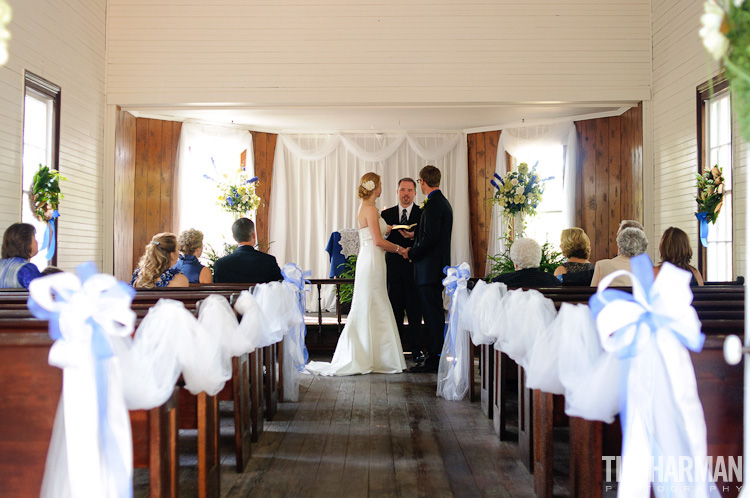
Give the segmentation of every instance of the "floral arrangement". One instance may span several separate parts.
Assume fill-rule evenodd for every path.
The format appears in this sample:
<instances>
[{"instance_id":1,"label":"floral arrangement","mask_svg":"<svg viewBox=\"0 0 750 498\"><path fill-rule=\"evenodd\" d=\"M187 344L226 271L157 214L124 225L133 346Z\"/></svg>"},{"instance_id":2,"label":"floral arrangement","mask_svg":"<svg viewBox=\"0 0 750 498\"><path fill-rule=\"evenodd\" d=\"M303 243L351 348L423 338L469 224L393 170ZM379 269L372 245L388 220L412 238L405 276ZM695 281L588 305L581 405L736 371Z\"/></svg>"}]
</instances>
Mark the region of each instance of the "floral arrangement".
<instances>
[{"instance_id":1,"label":"floral arrangement","mask_svg":"<svg viewBox=\"0 0 750 498\"><path fill-rule=\"evenodd\" d=\"M705 218L707 222L715 223L723 204L724 180L722 175L722 171L717 165L709 170L707 168L702 175L696 173L697 179L697 187L700 193L696 198L698 205L698 213L706 213Z\"/></svg>"},{"instance_id":2,"label":"floral arrangement","mask_svg":"<svg viewBox=\"0 0 750 498\"><path fill-rule=\"evenodd\" d=\"M707 0L704 4L704 13L701 18L702 26L699 33L708 52L716 61L721 61L726 70L726 74L735 97L733 104L736 108L736 112L744 137L750 141L750 3L743 0Z\"/></svg>"},{"instance_id":3,"label":"floral arrangement","mask_svg":"<svg viewBox=\"0 0 750 498\"><path fill-rule=\"evenodd\" d=\"M233 253L239 246L236 244L232 244L225 242L223 244L223 252L220 252L213 248L210 244L206 244L203 256L207 261L207 266L211 271L213 275L215 262L220 258Z\"/></svg>"},{"instance_id":4,"label":"floral arrangement","mask_svg":"<svg viewBox=\"0 0 750 498\"><path fill-rule=\"evenodd\" d=\"M33 178L29 193L31 198L30 204L35 215L41 221L48 221L52 219L53 213L57 208L61 199L63 198L59 184L61 180L65 181L67 179L61 176L57 170L48 167L40 164L39 169L35 174Z\"/></svg>"},{"instance_id":5,"label":"floral arrangement","mask_svg":"<svg viewBox=\"0 0 750 498\"><path fill-rule=\"evenodd\" d=\"M250 178L244 169L242 169L233 175L224 175L224 180L219 182L217 186L220 193L217 199L218 206L227 212L231 212L241 214L256 210L259 206L261 201L260 197L256 194L256 188L258 184L258 177L254 177Z\"/></svg>"},{"instance_id":6,"label":"floral arrangement","mask_svg":"<svg viewBox=\"0 0 750 498\"><path fill-rule=\"evenodd\" d=\"M344 269L338 276L337 278L346 279L354 279L356 271L357 255L352 255L347 258L344 263L340 264L339 268L343 267ZM351 303L353 296L353 284L341 284L339 292L339 300L341 304Z\"/></svg>"},{"instance_id":7,"label":"floral arrangement","mask_svg":"<svg viewBox=\"0 0 750 498\"><path fill-rule=\"evenodd\" d=\"M497 173L491 184L497 189L491 201L499 206L501 214L511 214L522 213L532 215L536 215L536 209L541 201L544 189L542 183L552 178L540 179L534 167L530 172L528 163L521 163L518 167L518 171L508 172L501 178ZM495 180L500 181L499 185Z\"/></svg>"}]
</instances>

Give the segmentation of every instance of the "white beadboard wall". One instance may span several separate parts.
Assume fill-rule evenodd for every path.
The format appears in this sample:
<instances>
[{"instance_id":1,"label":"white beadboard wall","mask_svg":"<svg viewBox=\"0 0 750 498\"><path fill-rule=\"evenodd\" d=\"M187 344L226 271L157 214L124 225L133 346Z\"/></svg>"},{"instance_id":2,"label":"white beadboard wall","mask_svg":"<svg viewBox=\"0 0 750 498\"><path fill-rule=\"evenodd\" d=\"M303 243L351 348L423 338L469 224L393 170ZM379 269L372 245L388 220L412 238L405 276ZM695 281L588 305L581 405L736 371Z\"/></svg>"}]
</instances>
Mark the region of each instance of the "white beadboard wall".
<instances>
[{"instance_id":1,"label":"white beadboard wall","mask_svg":"<svg viewBox=\"0 0 750 498\"><path fill-rule=\"evenodd\" d=\"M29 70L61 87L61 104L60 172L69 180L60 184L64 197L60 209L58 266L70 271L80 262L93 261L102 268L102 179L105 91L105 52L106 0L11 0L13 19L9 27L12 37L9 47L10 59L4 67L0 67L0 194L0 235L12 223L21 221L21 183L24 71Z\"/></svg>"},{"instance_id":2,"label":"white beadboard wall","mask_svg":"<svg viewBox=\"0 0 750 498\"><path fill-rule=\"evenodd\" d=\"M689 233L696 255L699 244L695 216L695 174L697 170L697 120L696 87L718 74L718 66L708 58L698 35L704 2L692 0L652 0L653 56L653 178L644 178L645 188L653 184L654 219L652 249L654 255L658 255L658 242L664 230L670 226L678 227ZM739 135L739 130L736 125L733 130L734 140L733 162L734 182L734 275L745 275L745 180L747 172L747 147Z\"/></svg>"},{"instance_id":3,"label":"white beadboard wall","mask_svg":"<svg viewBox=\"0 0 750 498\"><path fill-rule=\"evenodd\" d=\"M650 0L579 0L571 3L558 0L377 0L181 0L110 0L108 14L107 103L126 106L201 103L239 103L249 105L341 104L354 103L433 103L570 101L575 102L620 101L635 102L650 99Z\"/></svg>"}]
</instances>

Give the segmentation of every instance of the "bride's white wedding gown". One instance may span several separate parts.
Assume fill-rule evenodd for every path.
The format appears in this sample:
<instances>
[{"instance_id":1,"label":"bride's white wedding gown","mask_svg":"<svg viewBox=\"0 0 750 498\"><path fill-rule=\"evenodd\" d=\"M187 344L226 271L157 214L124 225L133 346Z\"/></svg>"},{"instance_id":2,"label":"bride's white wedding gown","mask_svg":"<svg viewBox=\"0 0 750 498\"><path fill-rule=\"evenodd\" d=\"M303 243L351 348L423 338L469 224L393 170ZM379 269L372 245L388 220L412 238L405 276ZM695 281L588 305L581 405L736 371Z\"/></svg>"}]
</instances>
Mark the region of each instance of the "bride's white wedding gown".
<instances>
[{"instance_id":1,"label":"bride's white wedding gown","mask_svg":"<svg viewBox=\"0 0 750 498\"><path fill-rule=\"evenodd\" d=\"M387 294L385 252L374 244L369 228L359 229L360 249L357 260L352 305L344 328L339 338L332 362L311 362L306 366L309 372L332 376L339 376L372 373L401 373L406 367L400 337ZM380 217L380 226L381 234L385 234L386 226L385 221Z\"/></svg>"}]
</instances>

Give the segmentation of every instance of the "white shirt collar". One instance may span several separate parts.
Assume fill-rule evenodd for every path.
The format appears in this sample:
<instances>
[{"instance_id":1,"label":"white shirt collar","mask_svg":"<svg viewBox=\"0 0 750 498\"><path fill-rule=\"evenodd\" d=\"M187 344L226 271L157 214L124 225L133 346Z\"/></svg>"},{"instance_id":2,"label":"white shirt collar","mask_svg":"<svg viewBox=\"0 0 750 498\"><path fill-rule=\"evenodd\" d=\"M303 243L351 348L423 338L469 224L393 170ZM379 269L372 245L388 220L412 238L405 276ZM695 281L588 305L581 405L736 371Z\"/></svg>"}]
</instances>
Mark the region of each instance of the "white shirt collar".
<instances>
[{"instance_id":1,"label":"white shirt collar","mask_svg":"<svg viewBox=\"0 0 750 498\"><path fill-rule=\"evenodd\" d=\"M413 201L410 205L405 208L399 203L397 206L398 206L398 216L399 220L404 209L406 209L407 213L407 219L410 217L412 209L414 205Z\"/></svg>"}]
</instances>

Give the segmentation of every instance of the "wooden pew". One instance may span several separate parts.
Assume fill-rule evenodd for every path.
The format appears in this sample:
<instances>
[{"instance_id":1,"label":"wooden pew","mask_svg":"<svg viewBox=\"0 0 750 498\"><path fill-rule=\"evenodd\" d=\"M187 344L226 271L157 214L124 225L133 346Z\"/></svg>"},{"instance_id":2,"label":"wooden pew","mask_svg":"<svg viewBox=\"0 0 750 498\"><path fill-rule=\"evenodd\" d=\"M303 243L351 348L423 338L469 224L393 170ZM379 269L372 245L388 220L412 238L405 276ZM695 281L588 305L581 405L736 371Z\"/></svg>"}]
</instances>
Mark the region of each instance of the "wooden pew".
<instances>
[{"instance_id":1,"label":"wooden pew","mask_svg":"<svg viewBox=\"0 0 750 498\"><path fill-rule=\"evenodd\" d=\"M742 448L737 445L741 438L736 436L737 430L742 434L742 395L741 368L726 365L721 354L721 345L726 334L732 332L742 334L744 329L744 288L736 286L725 287L714 286L707 288L694 288L694 306L701 320L704 333L709 336L703 354L692 355L708 426L709 456L740 456ZM525 388L523 371L519 367L519 450L522 460L534 473L535 490L540 497L552 496L552 458L553 428L562 421L562 398ZM602 452L606 441L619 445L619 427L575 418L570 418L571 460L571 496L600 497L602 492ZM508 374L502 365L511 360L495 350L495 372L488 384L493 386L495 402L493 408L496 431L501 439L506 439L504 405ZM596 288L569 288L538 289L559 308L563 302L586 303ZM707 383L717 382L716 377L699 372L724 372L719 378L728 383L721 388L709 388ZM718 392L729 394L708 402ZM608 451L614 455L619 454L619 447ZM717 416L723 423L715 423Z\"/></svg>"},{"instance_id":2,"label":"wooden pew","mask_svg":"<svg viewBox=\"0 0 750 498\"><path fill-rule=\"evenodd\" d=\"M3 484L3 492L10 496L39 496L48 448L62 386L62 370L48 365L48 355L52 341L48 336L48 321L28 318L24 319L0 318L0 376L4 392L0 399L0 469L0 480ZM150 471L150 497L167 498L177 497L177 390L164 406L147 411L131 411L131 424L133 431L134 467L148 467Z\"/></svg>"}]
</instances>

